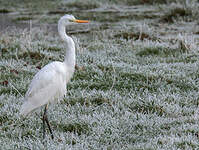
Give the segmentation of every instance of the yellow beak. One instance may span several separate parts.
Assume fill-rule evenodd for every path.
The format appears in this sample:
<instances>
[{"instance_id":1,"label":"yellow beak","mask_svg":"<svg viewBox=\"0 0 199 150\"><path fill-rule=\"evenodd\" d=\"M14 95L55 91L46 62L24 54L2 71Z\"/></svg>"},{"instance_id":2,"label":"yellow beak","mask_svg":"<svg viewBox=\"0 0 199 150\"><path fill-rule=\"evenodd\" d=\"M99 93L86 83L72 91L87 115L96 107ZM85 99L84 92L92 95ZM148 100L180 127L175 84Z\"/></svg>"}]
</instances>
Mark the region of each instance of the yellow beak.
<instances>
[{"instance_id":1,"label":"yellow beak","mask_svg":"<svg viewBox=\"0 0 199 150\"><path fill-rule=\"evenodd\" d=\"M79 23L89 23L89 21L87 20L79 20L75 19L74 22Z\"/></svg>"}]
</instances>

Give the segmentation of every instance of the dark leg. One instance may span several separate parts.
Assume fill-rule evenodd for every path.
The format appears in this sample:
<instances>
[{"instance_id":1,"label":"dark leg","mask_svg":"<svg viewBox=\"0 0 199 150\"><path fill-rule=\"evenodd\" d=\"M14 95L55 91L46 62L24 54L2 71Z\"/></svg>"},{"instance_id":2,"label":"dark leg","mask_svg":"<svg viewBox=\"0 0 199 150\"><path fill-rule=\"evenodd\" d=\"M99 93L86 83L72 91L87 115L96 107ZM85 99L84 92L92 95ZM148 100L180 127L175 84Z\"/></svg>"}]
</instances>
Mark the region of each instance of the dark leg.
<instances>
[{"instance_id":1,"label":"dark leg","mask_svg":"<svg viewBox=\"0 0 199 150\"><path fill-rule=\"evenodd\" d=\"M51 134L51 138L54 139L53 133L51 128L50 125L50 124L47 117L47 106L49 105L46 105L44 110L43 121L44 125L46 120L46 122L48 127ZM43 137L45 138L45 130L44 133ZM45 125L43 126L45 127ZM44 128L44 129L45 129L46 128Z\"/></svg>"},{"instance_id":2,"label":"dark leg","mask_svg":"<svg viewBox=\"0 0 199 150\"><path fill-rule=\"evenodd\" d=\"M45 122L46 110L46 105L44 110L43 117L43 139L45 139Z\"/></svg>"}]
</instances>

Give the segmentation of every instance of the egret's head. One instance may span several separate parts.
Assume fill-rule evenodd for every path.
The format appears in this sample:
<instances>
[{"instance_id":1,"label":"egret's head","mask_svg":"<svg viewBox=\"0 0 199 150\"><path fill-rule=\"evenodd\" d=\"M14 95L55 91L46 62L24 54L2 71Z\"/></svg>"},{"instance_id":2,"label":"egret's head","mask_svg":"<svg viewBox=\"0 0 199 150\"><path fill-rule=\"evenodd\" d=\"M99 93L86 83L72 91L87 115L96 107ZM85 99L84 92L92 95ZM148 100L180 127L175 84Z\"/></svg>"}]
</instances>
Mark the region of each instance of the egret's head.
<instances>
[{"instance_id":1,"label":"egret's head","mask_svg":"<svg viewBox=\"0 0 199 150\"><path fill-rule=\"evenodd\" d=\"M67 22L75 22L72 20L76 20L74 16L72 15L67 14L63 16L59 19L64 21Z\"/></svg>"},{"instance_id":2,"label":"egret's head","mask_svg":"<svg viewBox=\"0 0 199 150\"><path fill-rule=\"evenodd\" d=\"M66 25L70 23L74 23L72 22L79 23L87 23L90 21L84 20L78 20L72 15L67 14L63 16L62 16L59 21L59 24Z\"/></svg>"}]
</instances>

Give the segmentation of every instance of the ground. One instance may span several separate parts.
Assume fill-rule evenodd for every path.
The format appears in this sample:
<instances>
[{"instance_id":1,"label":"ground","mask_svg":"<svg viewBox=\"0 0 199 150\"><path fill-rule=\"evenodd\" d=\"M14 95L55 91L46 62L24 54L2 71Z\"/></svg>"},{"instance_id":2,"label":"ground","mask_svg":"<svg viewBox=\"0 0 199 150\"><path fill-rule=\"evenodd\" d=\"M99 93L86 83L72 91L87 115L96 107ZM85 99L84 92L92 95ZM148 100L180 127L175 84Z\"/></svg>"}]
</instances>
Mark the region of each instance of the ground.
<instances>
[{"instance_id":1,"label":"ground","mask_svg":"<svg viewBox=\"0 0 199 150\"><path fill-rule=\"evenodd\" d=\"M199 2L195 0L170 1L162 0L126 0L122 1L116 0L86 0L52 1L48 0L42 1L36 0L32 2L24 0L16 0L14 4L10 1L0 0L0 71L0 144L2 149L104 149L128 149L196 149L199 145L199 108L199 78L199 24L198 20L199 8ZM57 104L50 105L48 114L56 139L52 140L48 131L46 139L42 141L42 122L39 110L26 119L22 118L19 113L25 93L34 75L45 65L55 60L64 61L65 45L61 40L57 32L57 20L65 14L73 14L76 18L90 20L90 24L82 25L67 26L67 33L72 37L76 44L77 64L74 76L67 86L67 96Z\"/></svg>"}]
</instances>

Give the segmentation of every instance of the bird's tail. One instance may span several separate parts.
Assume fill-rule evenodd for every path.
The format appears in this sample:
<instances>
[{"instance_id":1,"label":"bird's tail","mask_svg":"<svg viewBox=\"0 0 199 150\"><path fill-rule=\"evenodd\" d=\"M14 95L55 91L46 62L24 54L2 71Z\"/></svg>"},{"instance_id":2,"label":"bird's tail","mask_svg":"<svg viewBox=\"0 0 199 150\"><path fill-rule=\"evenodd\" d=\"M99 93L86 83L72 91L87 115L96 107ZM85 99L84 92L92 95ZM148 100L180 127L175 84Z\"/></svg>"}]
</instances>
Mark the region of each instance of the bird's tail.
<instances>
[{"instance_id":1,"label":"bird's tail","mask_svg":"<svg viewBox=\"0 0 199 150\"><path fill-rule=\"evenodd\" d=\"M24 103L21 107L20 114L24 116L25 117L30 113L34 111L38 108L48 103L48 100L51 95L50 93L49 96L44 100L46 101L41 101L40 99L41 95L38 93L39 94L35 96L30 98L25 98Z\"/></svg>"},{"instance_id":2,"label":"bird's tail","mask_svg":"<svg viewBox=\"0 0 199 150\"><path fill-rule=\"evenodd\" d=\"M25 101L23 105L21 107L20 114L24 116L25 117L32 111L31 107L32 109L32 103L31 105L30 101Z\"/></svg>"},{"instance_id":3,"label":"bird's tail","mask_svg":"<svg viewBox=\"0 0 199 150\"><path fill-rule=\"evenodd\" d=\"M25 117L30 113L34 111L38 108L50 102L50 99L54 100L54 95L56 95L56 90L52 91L51 89L55 88L51 86L49 86L43 89L38 92L36 93L38 94L32 94L34 95L30 97L26 96L24 100L25 101L21 108L20 113L22 115Z\"/></svg>"}]
</instances>

